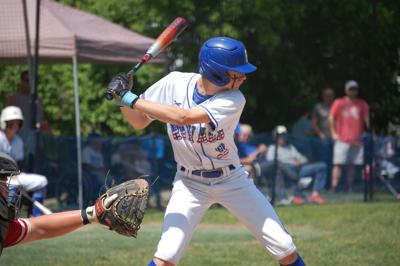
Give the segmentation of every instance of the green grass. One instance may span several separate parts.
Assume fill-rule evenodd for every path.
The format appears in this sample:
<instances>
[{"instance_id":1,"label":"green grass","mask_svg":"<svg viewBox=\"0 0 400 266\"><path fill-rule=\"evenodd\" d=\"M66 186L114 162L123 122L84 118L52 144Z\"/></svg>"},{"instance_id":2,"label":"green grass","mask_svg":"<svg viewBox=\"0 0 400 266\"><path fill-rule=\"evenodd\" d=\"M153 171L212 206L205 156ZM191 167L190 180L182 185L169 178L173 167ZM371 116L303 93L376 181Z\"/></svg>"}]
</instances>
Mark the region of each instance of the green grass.
<instances>
[{"instance_id":1,"label":"green grass","mask_svg":"<svg viewBox=\"0 0 400 266\"><path fill-rule=\"evenodd\" d=\"M288 230L292 233L299 251L309 266L320 265L349 265L353 266L376 265L400 265L400 204L395 202L387 203L346 203L317 206L311 205L278 207L277 211ZM0 261L0 265L38 265L42 266L49 265L146 265L153 255L159 238L163 213L151 210L146 215L143 227L139 233L138 239L127 238L95 226L90 226L63 237L17 246L4 250ZM205 216L180 264L193 266L200 265L277 265L252 236L242 225L223 208L212 208Z\"/></svg>"}]
</instances>

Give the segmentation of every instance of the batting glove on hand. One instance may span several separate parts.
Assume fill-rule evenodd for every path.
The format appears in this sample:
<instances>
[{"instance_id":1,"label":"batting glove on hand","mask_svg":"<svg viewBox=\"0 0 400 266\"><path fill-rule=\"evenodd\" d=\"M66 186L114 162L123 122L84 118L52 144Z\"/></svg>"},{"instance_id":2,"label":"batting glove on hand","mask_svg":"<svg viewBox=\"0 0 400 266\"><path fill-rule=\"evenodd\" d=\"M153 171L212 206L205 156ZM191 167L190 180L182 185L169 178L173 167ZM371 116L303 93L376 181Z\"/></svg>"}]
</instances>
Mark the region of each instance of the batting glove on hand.
<instances>
[{"instance_id":1,"label":"batting glove on hand","mask_svg":"<svg viewBox=\"0 0 400 266\"><path fill-rule=\"evenodd\" d=\"M123 73L120 73L113 78L109 84L106 90L106 97L109 101L110 100L114 97L116 101L117 105L122 106L132 107L138 98L138 96L130 91L132 89L133 85L133 79L131 75Z\"/></svg>"}]
</instances>

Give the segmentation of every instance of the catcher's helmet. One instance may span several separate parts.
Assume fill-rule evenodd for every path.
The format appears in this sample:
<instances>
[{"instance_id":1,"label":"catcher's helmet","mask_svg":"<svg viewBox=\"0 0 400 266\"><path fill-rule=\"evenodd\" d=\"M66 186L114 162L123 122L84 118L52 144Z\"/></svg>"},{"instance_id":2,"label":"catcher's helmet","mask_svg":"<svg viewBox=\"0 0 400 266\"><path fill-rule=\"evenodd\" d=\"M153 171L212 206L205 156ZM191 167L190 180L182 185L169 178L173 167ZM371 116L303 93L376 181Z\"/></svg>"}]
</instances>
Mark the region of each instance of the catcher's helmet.
<instances>
[{"instance_id":1,"label":"catcher's helmet","mask_svg":"<svg viewBox=\"0 0 400 266\"><path fill-rule=\"evenodd\" d=\"M19 107L15 106L9 106L7 107L6 107L2 110L0 120L0 128L3 130L7 129L6 128L6 123L7 121L16 120L21 120L21 127L22 125L23 119L23 115L21 110Z\"/></svg>"},{"instance_id":2,"label":"catcher's helmet","mask_svg":"<svg viewBox=\"0 0 400 266\"><path fill-rule=\"evenodd\" d=\"M256 67L248 62L247 53L244 45L240 42L234 39L227 37L215 37L206 41L201 48L199 55L199 70L200 74L207 78L209 81L218 86L223 86L229 83L230 78L226 71L234 71L246 74L255 71Z\"/></svg>"},{"instance_id":3,"label":"catcher's helmet","mask_svg":"<svg viewBox=\"0 0 400 266\"><path fill-rule=\"evenodd\" d=\"M9 176L17 174L20 172L17 164L14 159L11 158L8 154L1 152L0 153L0 177Z\"/></svg>"}]
</instances>

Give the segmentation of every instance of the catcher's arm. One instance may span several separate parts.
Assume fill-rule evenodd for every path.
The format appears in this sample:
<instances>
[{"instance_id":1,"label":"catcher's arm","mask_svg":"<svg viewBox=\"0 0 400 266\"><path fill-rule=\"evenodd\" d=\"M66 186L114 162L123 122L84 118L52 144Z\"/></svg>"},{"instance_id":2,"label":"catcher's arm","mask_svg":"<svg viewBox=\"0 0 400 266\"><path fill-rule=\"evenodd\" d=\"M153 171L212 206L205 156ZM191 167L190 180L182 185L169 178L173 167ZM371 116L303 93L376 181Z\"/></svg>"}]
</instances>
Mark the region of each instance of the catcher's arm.
<instances>
[{"instance_id":1,"label":"catcher's arm","mask_svg":"<svg viewBox=\"0 0 400 266\"><path fill-rule=\"evenodd\" d=\"M5 238L5 248L16 244L27 243L32 241L52 238L64 235L73 231L89 223L101 223L120 234L128 236L136 236L143 218L148 196L148 182L142 179L131 180L111 188L97 200L95 205L82 210L67 211L45 215L39 217L24 219L23 223L27 228L22 228L19 220L14 220L10 222L10 227ZM20 236L24 238L18 243Z\"/></svg>"},{"instance_id":2,"label":"catcher's arm","mask_svg":"<svg viewBox=\"0 0 400 266\"><path fill-rule=\"evenodd\" d=\"M19 243L25 243L37 240L47 239L56 237L64 235L73 231L83 226L81 213L78 209L73 211L68 211L46 215L41 216L33 218L26 219L29 224L30 228L30 233L27 234L26 238Z\"/></svg>"}]
</instances>

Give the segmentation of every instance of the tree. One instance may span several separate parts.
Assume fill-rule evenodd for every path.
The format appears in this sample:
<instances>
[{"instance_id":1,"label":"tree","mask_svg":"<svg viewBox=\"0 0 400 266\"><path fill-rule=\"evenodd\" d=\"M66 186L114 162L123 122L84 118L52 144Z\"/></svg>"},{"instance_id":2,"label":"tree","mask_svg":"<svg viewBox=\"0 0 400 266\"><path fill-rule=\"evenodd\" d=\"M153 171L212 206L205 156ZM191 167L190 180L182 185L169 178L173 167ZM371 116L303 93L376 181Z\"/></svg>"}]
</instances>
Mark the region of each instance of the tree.
<instances>
[{"instance_id":1,"label":"tree","mask_svg":"<svg viewBox=\"0 0 400 266\"><path fill-rule=\"evenodd\" d=\"M376 130L385 130L389 122L400 124L400 94L398 81L399 69L400 17L400 6L396 0L368 0L338 1L310 0L301 1L279 0L224 0L216 1L184 0L178 1L156 0L96 0L62 0L61 2L106 18L142 34L155 37L177 16L185 16L190 22L189 28L165 52L168 59L168 70L197 71L198 51L202 43L211 36L226 35L242 40L247 48L250 61L259 67L249 78L242 88L247 100L242 120L253 125L257 131L270 130L278 124L291 125L300 115L299 110L310 109L317 100L321 90L326 86L333 86L338 96L342 96L345 80L357 79L361 86L361 96L371 104ZM81 65L79 71L81 91L81 106L82 126L85 134L95 129L98 133L124 135L144 133L140 131L133 132L112 103L103 99L104 88L115 73L128 70L128 66L90 65ZM58 65L54 66L40 66L39 94L44 99L46 111L55 132L59 134L73 134L74 128L71 66ZM6 97L16 85L20 66L0 67L0 95ZM137 92L141 92L160 77L164 71L163 67L146 66L137 74ZM154 123L149 130L163 130L162 124ZM65 104L60 106L60 97Z\"/></svg>"}]
</instances>

